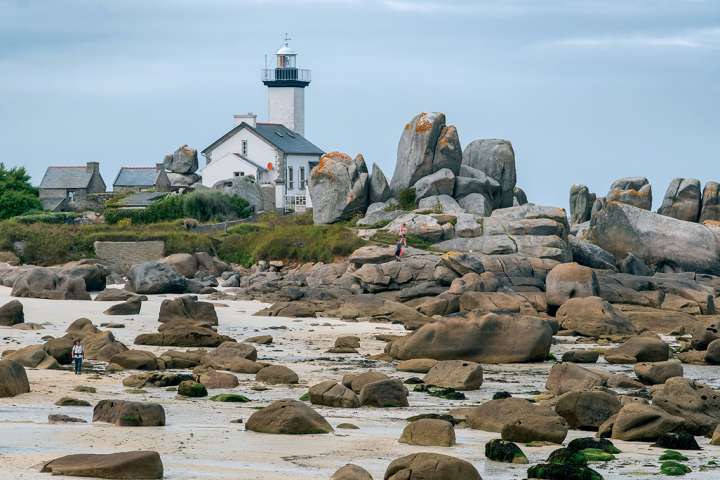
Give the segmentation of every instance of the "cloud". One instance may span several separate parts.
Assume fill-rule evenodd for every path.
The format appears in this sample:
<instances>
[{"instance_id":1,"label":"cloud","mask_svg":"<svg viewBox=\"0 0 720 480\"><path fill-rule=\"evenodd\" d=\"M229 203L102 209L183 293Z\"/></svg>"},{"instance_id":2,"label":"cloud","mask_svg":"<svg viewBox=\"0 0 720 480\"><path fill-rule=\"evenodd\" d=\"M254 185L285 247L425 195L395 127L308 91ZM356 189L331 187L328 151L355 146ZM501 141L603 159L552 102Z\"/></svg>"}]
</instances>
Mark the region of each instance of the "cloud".
<instances>
[{"instance_id":1,"label":"cloud","mask_svg":"<svg viewBox=\"0 0 720 480\"><path fill-rule=\"evenodd\" d=\"M720 49L720 27L697 29L675 34L664 34L637 33L565 38L548 42L542 46L557 47L586 48L614 49L619 48L672 48L695 49Z\"/></svg>"}]
</instances>

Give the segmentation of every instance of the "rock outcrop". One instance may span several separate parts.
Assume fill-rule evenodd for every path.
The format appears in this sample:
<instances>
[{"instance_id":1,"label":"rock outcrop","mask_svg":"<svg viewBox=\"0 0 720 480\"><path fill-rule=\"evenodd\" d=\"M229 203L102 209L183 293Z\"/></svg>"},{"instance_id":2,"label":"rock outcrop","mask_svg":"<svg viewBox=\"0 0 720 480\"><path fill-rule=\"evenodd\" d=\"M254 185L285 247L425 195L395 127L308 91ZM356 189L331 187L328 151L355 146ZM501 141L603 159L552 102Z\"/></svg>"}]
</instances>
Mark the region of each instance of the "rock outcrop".
<instances>
[{"instance_id":1,"label":"rock outcrop","mask_svg":"<svg viewBox=\"0 0 720 480\"><path fill-rule=\"evenodd\" d=\"M641 259L658 271L687 271L720 275L720 241L717 233L703 225L686 222L654 213L617 202L609 202L604 209L600 211L592 218L588 239L621 259L629 252Z\"/></svg>"},{"instance_id":2,"label":"rock outcrop","mask_svg":"<svg viewBox=\"0 0 720 480\"><path fill-rule=\"evenodd\" d=\"M686 178L676 178L671 181L665 194L661 205L658 211L659 214L690 222L697 222L700 214L702 201L700 181L698 179Z\"/></svg>"},{"instance_id":3,"label":"rock outcrop","mask_svg":"<svg viewBox=\"0 0 720 480\"><path fill-rule=\"evenodd\" d=\"M313 219L315 224L327 224L350 218L354 213L363 213L368 206L369 190L368 172L363 156L358 154L354 159L342 152L331 152L322 156L319 163L311 172L308 185L313 205Z\"/></svg>"},{"instance_id":4,"label":"rock outcrop","mask_svg":"<svg viewBox=\"0 0 720 480\"><path fill-rule=\"evenodd\" d=\"M616 202L629 205L646 210L650 210L652 206L652 188L646 177L628 177L619 179L613 182L606 198L606 202Z\"/></svg>"},{"instance_id":5,"label":"rock outcrop","mask_svg":"<svg viewBox=\"0 0 720 480\"><path fill-rule=\"evenodd\" d=\"M516 183L515 154L511 143L507 140L489 139L471 141L464 149L462 159L462 165L482 171L489 177L497 181L500 186L497 196L492 198L494 208L501 208L512 207L514 203L514 190Z\"/></svg>"}]
</instances>

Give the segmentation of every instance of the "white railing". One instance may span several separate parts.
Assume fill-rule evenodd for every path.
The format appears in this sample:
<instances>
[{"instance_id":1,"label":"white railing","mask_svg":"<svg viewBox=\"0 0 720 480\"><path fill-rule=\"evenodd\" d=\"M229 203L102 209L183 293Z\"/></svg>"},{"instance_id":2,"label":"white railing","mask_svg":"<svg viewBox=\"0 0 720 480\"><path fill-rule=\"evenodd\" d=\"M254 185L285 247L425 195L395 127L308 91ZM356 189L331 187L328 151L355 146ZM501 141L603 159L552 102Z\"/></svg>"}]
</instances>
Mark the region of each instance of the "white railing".
<instances>
[{"instance_id":1,"label":"white railing","mask_svg":"<svg viewBox=\"0 0 720 480\"><path fill-rule=\"evenodd\" d=\"M261 70L262 81L290 81L311 82L311 71L308 69L286 68L267 68Z\"/></svg>"}]
</instances>

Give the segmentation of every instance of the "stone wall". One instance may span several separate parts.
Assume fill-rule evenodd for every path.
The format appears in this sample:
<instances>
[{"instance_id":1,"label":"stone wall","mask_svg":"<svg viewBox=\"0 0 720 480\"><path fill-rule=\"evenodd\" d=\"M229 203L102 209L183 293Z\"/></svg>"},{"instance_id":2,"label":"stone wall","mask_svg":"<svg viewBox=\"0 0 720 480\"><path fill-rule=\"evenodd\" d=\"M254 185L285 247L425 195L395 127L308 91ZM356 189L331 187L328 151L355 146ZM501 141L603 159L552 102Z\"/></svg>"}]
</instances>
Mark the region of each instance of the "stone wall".
<instances>
[{"instance_id":1,"label":"stone wall","mask_svg":"<svg viewBox=\"0 0 720 480\"><path fill-rule=\"evenodd\" d=\"M97 258L107 261L111 264L114 270L124 274L132 264L156 260L164 257L165 246L164 241L158 240L152 241L126 242L107 242L97 241L93 243Z\"/></svg>"}]
</instances>

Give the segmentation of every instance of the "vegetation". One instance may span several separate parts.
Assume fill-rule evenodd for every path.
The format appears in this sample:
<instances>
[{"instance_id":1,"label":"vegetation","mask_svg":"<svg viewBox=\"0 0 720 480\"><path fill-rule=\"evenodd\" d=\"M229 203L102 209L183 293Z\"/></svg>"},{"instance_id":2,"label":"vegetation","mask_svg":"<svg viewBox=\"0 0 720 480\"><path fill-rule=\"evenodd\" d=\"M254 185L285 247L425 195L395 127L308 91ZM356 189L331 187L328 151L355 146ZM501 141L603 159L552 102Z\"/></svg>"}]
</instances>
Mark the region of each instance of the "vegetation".
<instances>
[{"instance_id":1,"label":"vegetation","mask_svg":"<svg viewBox=\"0 0 720 480\"><path fill-rule=\"evenodd\" d=\"M411 210L415 209L416 205L416 192L414 188L407 188L399 191L398 194L399 208L405 210Z\"/></svg>"},{"instance_id":2,"label":"vegetation","mask_svg":"<svg viewBox=\"0 0 720 480\"><path fill-rule=\"evenodd\" d=\"M260 260L282 260L290 262L331 262L338 257L346 256L366 243L343 225L313 225L311 217L307 215L283 217L276 215L265 215L257 222L231 228L218 249L218 255L222 260L249 266Z\"/></svg>"},{"instance_id":3,"label":"vegetation","mask_svg":"<svg viewBox=\"0 0 720 480\"><path fill-rule=\"evenodd\" d=\"M673 476L681 476L692 472L691 468L684 464L680 463L676 461L666 461L661 464L660 472L662 475Z\"/></svg>"},{"instance_id":4,"label":"vegetation","mask_svg":"<svg viewBox=\"0 0 720 480\"><path fill-rule=\"evenodd\" d=\"M239 197L222 193L218 191L198 191L183 195L170 195L156 202L144 209L120 209L111 204L105 211L105 219L108 224L115 224L122 220L130 220L132 224L147 224L170 221L183 218L192 218L202 222L232 220L246 218L251 215L252 211L247 201Z\"/></svg>"},{"instance_id":5,"label":"vegetation","mask_svg":"<svg viewBox=\"0 0 720 480\"><path fill-rule=\"evenodd\" d=\"M167 254L174 253L204 251L215 252L217 242L208 235L195 233L186 230L180 221L146 225L139 225L123 227L105 224L87 225L34 223L26 224L18 218L0 222L0 250L15 251L16 241L22 245L18 255L23 263L29 263L39 265L52 265L94 256L94 241L125 241L164 240Z\"/></svg>"},{"instance_id":6,"label":"vegetation","mask_svg":"<svg viewBox=\"0 0 720 480\"><path fill-rule=\"evenodd\" d=\"M45 224L72 224L80 215L73 212L41 212L39 213L31 212L24 215L15 217L15 221L22 224L44 223Z\"/></svg>"},{"instance_id":7,"label":"vegetation","mask_svg":"<svg viewBox=\"0 0 720 480\"><path fill-rule=\"evenodd\" d=\"M396 233L381 230L377 232L372 236L371 240L375 242L390 245L394 245L398 241L399 237ZM408 246L426 250L431 250L434 244L430 241L420 237L415 234L407 234L406 238Z\"/></svg>"},{"instance_id":8,"label":"vegetation","mask_svg":"<svg viewBox=\"0 0 720 480\"><path fill-rule=\"evenodd\" d=\"M15 167L8 170L3 163L0 163L0 219L6 219L32 211L38 211L42 210L42 205L38 197L37 189L30 185L30 177L24 167Z\"/></svg>"}]
</instances>

